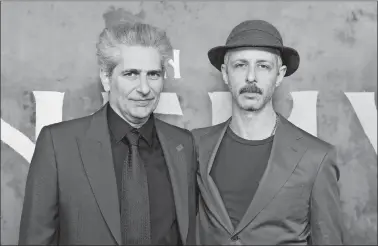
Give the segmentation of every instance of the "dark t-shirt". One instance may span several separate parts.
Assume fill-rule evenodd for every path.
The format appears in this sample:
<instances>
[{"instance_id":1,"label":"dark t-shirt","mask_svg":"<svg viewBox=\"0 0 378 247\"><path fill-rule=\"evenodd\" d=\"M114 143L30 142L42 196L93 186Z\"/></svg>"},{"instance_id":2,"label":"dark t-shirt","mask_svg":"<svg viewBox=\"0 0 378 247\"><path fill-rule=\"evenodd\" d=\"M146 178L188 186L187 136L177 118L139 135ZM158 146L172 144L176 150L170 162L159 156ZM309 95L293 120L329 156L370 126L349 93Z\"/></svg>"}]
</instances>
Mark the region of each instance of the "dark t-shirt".
<instances>
[{"instance_id":1,"label":"dark t-shirt","mask_svg":"<svg viewBox=\"0 0 378 247\"><path fill-rule=\"evenodd\" d=\"M244 139L238 136L228 126L228 128L218 150L213 166L210 173L219 191L234 227L237 226L247 210L255 194L262 176L267 166L272 146L274 136L270 137L266 139L253 141Z\"/></svg>"}]
</instances>

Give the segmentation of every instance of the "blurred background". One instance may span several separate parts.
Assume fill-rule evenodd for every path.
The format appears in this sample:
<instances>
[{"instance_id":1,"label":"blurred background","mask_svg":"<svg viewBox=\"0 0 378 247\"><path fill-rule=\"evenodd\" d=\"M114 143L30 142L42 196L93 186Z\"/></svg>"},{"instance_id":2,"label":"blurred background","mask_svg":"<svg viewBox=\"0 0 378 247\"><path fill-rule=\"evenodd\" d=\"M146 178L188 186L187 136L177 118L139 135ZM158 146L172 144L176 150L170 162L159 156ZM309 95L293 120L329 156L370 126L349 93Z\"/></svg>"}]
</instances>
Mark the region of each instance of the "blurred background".
<instances>
[{"instance_id":1,"label":"blurred background","mask_svg":"<svg viewBox=\"0 0 378 247\"><path fill-rule=\"evenodd\" d=\"M29 163L39 127L50 118L61 121L88 115L100 108L103 103L102 88L99 80L95 46L98 36L104 27L118 21L142 21L166 29L178 56L174 60L176 69L171 68L163 92L176 94L181 113L177 115L159 114L159 118L178 126L189 129L212 125L216 117L226 113L214 108L208 93L227 91L219 72L209 64L206 51L215 46L223 45L232 28L246 19L262 19L270 22L280 30L285 44L298 50L302 60L299 69L294 75L285 79L274 96L275 109L289 118L293 110L293 92L316 92L316 103L313 108L303 104L296 107L303 108L295 118L299 125L303 124L315 128L312 133L337 147L341 176L339 183L345 224L348 231L347 245L377 245L377 153L376 149L377 107L377 2L310 2L200 1L138 1L100 2L59 1L14 2L1 2L1 210L1 245L17 245L20 218ZM217 104L226 109L228 102L224 97ZM307 113L313 114L315 119L306 119ZM32 92L45 91L45 95ZM61 105L55 103L61 99Z\"/></svg>"}]
</instances>

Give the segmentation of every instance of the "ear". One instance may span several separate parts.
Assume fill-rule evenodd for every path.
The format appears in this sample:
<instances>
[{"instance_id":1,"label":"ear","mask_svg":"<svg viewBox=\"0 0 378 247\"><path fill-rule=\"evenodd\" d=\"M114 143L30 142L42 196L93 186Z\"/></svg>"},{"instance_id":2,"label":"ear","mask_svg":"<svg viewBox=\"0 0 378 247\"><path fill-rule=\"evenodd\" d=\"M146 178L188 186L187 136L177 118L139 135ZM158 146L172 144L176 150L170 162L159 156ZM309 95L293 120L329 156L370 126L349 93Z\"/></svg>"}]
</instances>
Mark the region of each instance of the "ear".
<instances>
[{"instance_id":1,"label":"ear","mask_svg":"<svg viewBox=\"0 0 378 247\"><path fill-rule=\"evenodd\" d=\"M276 87L278 87L281 83L285 75L287 70L287 66L283 65L279 68L278 75L276 83Z\"/></svg>"},{"instance_id":2,"label":"ear","mask_svg":"<svg viewBox=\"0 0 378 247\"><path fill-rule=\"evenodd\" d=\"M105 91L105 92L109 92L110 88L110 81L111 79L109 75L102 69L100 69L100 73L99 73L102 84Z\"/></svg>"},{"instance_id":3,"label":"ear","mask_svg":"<svg viewBox=\"0 0 378 247\"><path fill-rule=\"evenodd\" d=\"M228 67L224 64L221 65L221 70L224 83L227 85L229 84L228 77L227 68Z\"/></svg>"}]
</instances>

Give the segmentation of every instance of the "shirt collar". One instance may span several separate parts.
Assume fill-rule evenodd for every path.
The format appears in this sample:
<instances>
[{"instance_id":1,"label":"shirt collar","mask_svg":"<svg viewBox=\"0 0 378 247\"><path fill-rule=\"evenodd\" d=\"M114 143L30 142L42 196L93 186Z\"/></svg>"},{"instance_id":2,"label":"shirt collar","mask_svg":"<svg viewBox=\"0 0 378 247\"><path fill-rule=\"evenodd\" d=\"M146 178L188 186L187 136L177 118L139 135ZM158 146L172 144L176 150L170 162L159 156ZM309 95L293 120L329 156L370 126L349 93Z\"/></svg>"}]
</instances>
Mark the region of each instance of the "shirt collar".
<instances>
[{"instance_id":1,"label":"shirt collar","mask_svg":"<svg viewBox=\"0 0 378 247\"><path fill-rule=\"evenodd\" d=\"M134 129L130 124L123 119L114 111L110 105L109 103L108 106L108 111L107 117L109 129L113 139L118 143L119 142L125 137L125 135ZM138 130L141 135L146 142L147 142L150 147L152 146L152 143L154 131L154 125L155 127L153 115L152 113L149 118L145 124L140 128Z\"/></svg>"}]
</instances>

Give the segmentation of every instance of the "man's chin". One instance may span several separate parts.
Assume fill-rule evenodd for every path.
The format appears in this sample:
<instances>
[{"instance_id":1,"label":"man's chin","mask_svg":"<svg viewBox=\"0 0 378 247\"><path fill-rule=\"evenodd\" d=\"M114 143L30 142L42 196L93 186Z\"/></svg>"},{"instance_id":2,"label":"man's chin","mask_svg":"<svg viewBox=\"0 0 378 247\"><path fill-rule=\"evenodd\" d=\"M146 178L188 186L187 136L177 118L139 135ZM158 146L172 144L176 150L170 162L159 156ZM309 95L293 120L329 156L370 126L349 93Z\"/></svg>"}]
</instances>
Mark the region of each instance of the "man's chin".
<instances>
[{"instance_id":1,"label":"man's chin","mask_svg":"<svg viewBox=\"0 0 378 247\"><path fill-rule=\"evenodd\" d=\"M238 104L240 109L245 110L243 111L248 111L253 112L261 110L261 106L257 104L251 104L251 102L239 102Z\"/></svg>"},{"instance_id":2,"label":"man's chin","mask_svg":"<svg viewBox=\"0 0 378 247\"><path fill-rule=\"evenodd\" d=\"M140 108L133 111L132 112L132 116L135 118L142 119L147 118L153 113L153 109L148 109L140 107Z\"/></svg>"},{"instance_id":3,"label":"man's chin","mask_svg":"<svg viewBox=\"0 0 378 247\"><path fill-rule=\"evenodd\" d=\"M140 120L148 118L152 113L153 112L149 113L145 112L147 113L137 113L133 114L133 117L137 119L142 119Z\"/></svg>"},{"instance_id":4,"label":"man's chin","mask_svg":"<svg viewBox=\"0 0 378 247\"><path fill-rule=\"evenodd\" d=\"M245 111L252 112L257 112L262 110L263 108L263 106L257 105L243 104L245 105L239 105L240 108Z\"/></svg>"}]
</instances>

